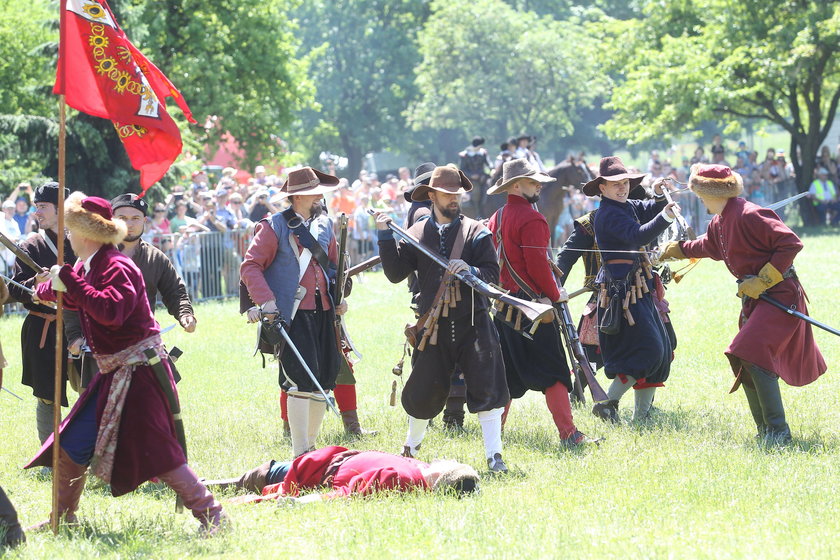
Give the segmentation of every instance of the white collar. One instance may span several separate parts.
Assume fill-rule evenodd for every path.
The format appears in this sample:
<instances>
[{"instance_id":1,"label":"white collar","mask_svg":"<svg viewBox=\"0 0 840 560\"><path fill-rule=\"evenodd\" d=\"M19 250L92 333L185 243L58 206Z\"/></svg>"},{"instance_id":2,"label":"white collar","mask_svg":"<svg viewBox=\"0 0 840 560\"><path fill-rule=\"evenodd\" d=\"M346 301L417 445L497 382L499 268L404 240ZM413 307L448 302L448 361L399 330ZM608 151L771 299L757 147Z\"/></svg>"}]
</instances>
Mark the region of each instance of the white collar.
<instances>
[{"instance_id":1,"label":"white collar","mask_svg":"<svg viewBox=\"0 0 840 560\"><path fill-rule=\"evenodd\" d=\"M89 256L84 262L84 266L85 272L86 274L90 272L92 258L97 254L100 249L97 249L94 253Z\"/></svg>"}]
</instances>

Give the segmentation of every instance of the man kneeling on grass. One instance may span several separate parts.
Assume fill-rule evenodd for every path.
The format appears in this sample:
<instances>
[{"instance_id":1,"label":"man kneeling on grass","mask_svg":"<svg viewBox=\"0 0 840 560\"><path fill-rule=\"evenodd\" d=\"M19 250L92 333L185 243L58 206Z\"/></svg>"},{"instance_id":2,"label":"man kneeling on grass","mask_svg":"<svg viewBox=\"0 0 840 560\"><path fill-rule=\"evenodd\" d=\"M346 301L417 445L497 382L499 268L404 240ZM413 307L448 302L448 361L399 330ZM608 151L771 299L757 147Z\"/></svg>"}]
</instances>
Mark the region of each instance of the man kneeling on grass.
<instances>
[{"instance_id":1,"label":"man kneeling on grass","mask_svg":"<svg viewBox=\"0 0 840 560\"><path fill-rule=\"evenodd\" d=\"M205 483L209 485L233 486L261 495L250 495L235 499L236 503L257 502L274 499L291 499L302 503L352 495L368 495L383 491L405 492L414 490L433 491L451 491L462 495L478 490L479 475L472 467L452 460L437 460L427 463L414 459L376 451L349 450L339 446L330 446L303 454L290 462L270 461L234 479ZM301 490L324 488L326 492L298 497Z\"/></svg>"}]
</instances>

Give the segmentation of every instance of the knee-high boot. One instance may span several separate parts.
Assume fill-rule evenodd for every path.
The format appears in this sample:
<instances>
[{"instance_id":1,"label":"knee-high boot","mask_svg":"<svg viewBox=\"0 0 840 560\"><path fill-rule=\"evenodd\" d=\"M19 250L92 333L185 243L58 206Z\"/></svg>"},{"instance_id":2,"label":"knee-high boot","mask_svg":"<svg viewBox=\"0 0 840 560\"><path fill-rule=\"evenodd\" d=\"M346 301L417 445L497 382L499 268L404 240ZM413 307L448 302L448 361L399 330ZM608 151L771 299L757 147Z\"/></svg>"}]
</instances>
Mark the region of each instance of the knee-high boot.
<instances>
[{"instance_id":1,"label":"knee-high boot","mask_svg":"<svg viewBox=\"0 0 840 560\"><path fill-rule=\"evenodd\" d=\"M63 517L66 523L72 524L77 522L76 513L85 486L87 466L75 463L64 450L59 447L58 498L58 511L50 515L59 515L59 520ZM46 521L28 528L31 530L40 530L49 526L50 522Z\"/></svg>"},{"instance_id":2,"label":"knee-high boot","mask_svg":"<svg viewBox=\"0 0 840 560\"><path fill-rule=\"evenodd\" d=\"M760 402L755 387L748 386L745 380L742 384L748 403L749 407L755 423L758 437L764 437L766 433L766 427Z\"/></svg>"},{"instance_id":3,"label":"knee-high boot","mask_svg":"<svg viewBox=\"0 0 840 560\"><path fill-rule=\"evenodd\" d=\"M766 431L766 441L773 444L778 443L788 443L791 439L791 433L786 420L779 385L778 377L773 377L751 366L748 370L751 376L761 408Z\"/></svg>"},{"instance_id":4,"label":"knee-high boot","mask_svg":"<svg viewBox=\"0 0 840 560\"><path fill-rule=\"evenodd\" d=\"M171 487L181 499L186 507L192 512L193 516L201 522L202 530L209 534L213 534L218 531L226 517L220 504L208 490L188 465L184 464L169 472L159 475L159 479Z\"/></svg>"},{"instance_id":5,"label":"knee-high boot","mask_svg":"<svg viewBox=\"0 0 840 560\"><path fill-rule=\"evenodd\" d=\"M0 540L0 548L6 546L13 547L25 541L25 535L19 523L16 510L0 486L0 531L4 532L3 536Z\"/></svg>"}]
</instances>

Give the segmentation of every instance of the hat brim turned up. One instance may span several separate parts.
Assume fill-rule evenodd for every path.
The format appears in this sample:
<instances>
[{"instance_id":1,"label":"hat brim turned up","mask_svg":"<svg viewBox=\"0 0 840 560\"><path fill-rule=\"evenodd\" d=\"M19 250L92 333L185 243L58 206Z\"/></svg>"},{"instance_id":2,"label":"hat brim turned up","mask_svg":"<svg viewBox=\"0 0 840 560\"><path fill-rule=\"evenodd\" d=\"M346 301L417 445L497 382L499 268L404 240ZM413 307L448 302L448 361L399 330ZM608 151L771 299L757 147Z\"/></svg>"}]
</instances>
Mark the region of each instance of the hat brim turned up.
<instances>
[{"instance_id":1,"label":"hat brim turned up","mask_svg":"<svg viewBox=\"0 0 840 560\"><path fill-rule=\"evenodd\" d=\"M509 179L503 182L501 179L494 185L487 190L488 195L498 194L504 192L518 180L520 179L527 178L535 180L541 183L548 183L556 181L555 178L540 172L530 175L520 175Z\"/></svg>"},{"instance_id":2,"label":"hat brim turned up","mask_svg":"<svg viewBox=\"0 0 840 560\"><path fill-rule=\"evenodd\" d=\"M620 181L626 179L628 179L630 183L630 188L631 192L635 188L640 185L645 175L644 173L623 173L623 174L608 176L599 176L585 184L581 190L587 196L593 197L601 194L599 187L602 182L607 181Z\"/></svg>"}]
</instances>

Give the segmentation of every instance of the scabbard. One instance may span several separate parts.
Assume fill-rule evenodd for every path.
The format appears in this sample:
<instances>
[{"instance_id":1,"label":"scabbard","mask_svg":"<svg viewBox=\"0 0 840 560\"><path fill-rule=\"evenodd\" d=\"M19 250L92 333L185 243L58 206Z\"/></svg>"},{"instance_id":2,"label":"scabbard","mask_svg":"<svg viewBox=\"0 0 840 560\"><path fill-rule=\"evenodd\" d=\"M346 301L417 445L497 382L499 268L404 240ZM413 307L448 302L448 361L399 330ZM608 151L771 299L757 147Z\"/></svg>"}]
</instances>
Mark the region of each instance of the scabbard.
<instances>
[{"instance_id":1,"label":"scabbard","mask_svg":"<svg viewBox=\"0 0 840 560\"><path fill-rule=\"evenodd\" d=\"M186 458L187 456L187 449L183 421L181 417L181 412L179 400L173 389L168 372L154 348L147 348L144 352L149 365L152 369L167 400L173 419L177 438Z\"/></svg>"}]
</instances>

